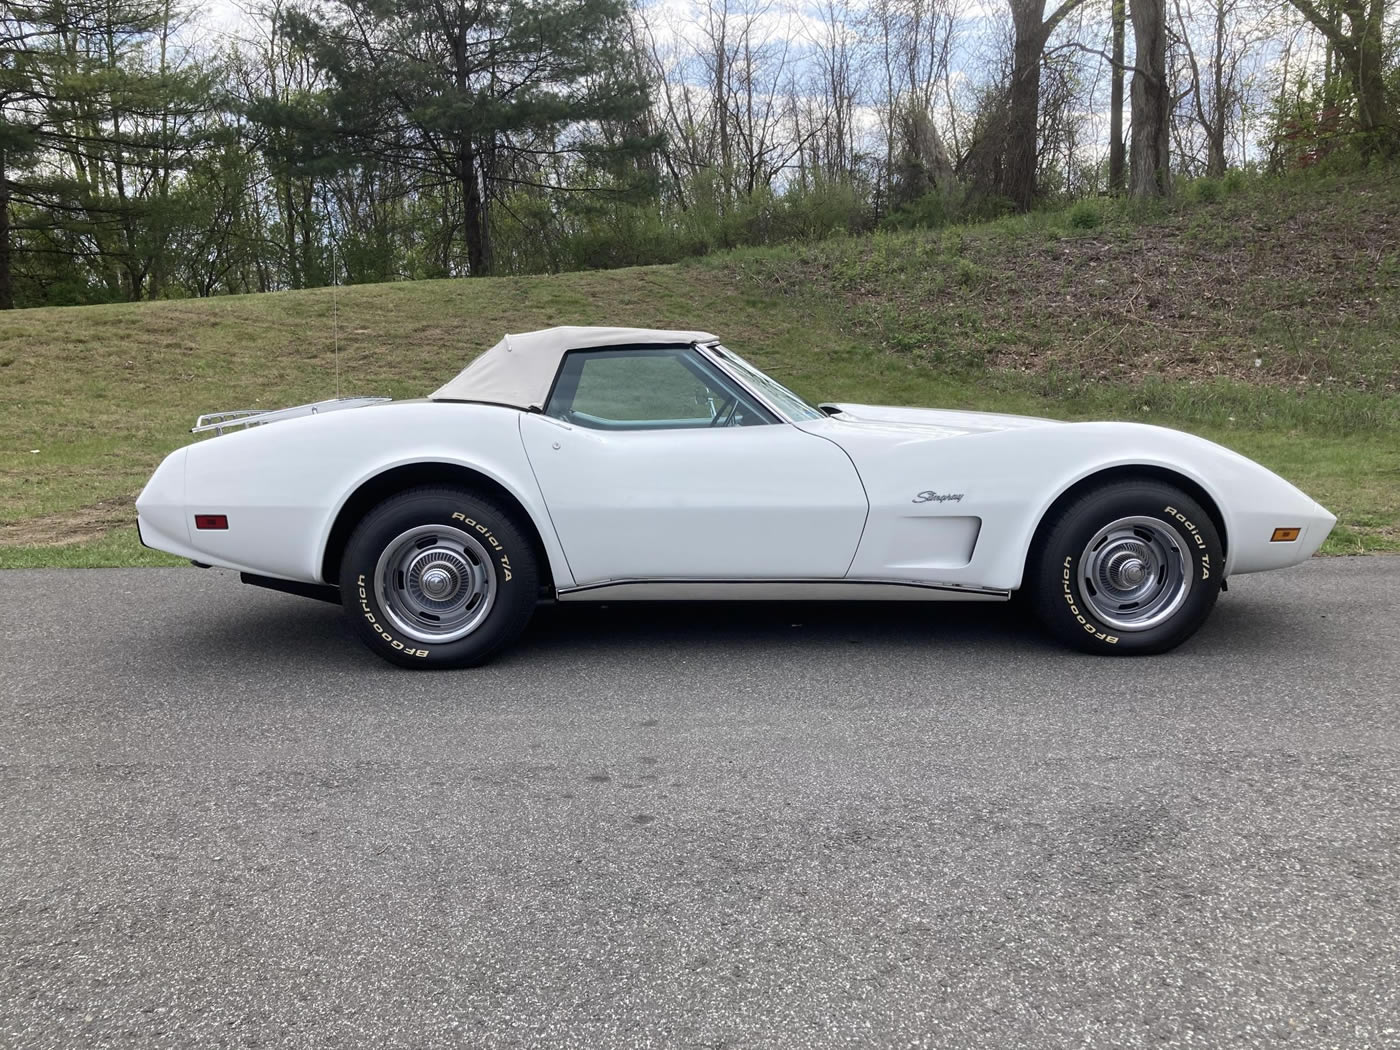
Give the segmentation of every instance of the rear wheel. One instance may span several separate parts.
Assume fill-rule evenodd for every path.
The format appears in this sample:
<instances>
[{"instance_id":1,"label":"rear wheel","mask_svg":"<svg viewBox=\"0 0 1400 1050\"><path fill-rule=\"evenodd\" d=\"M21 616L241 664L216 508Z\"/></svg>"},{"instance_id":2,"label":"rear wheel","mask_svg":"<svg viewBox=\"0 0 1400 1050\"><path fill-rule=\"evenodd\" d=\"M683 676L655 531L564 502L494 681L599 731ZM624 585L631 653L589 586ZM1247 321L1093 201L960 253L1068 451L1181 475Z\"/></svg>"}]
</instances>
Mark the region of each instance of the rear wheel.
<instances>
[{"instance_id":1,"label":"rear wheel","mask_svg":"<svg viewBox=\"0 0 1400 1050\"><path fill-rule=\"evenodd\" d=\"M1186 640L1205 621L1218 596L1224 563L1222 543L1212 519L1194 499L1174 486L1152 481L1115 482L1087 492L1056 513L1028 562L1026 584L1039 620L1052 635L1086 652L1121 655L1165 652Z\"/></svg>"},{"instance_id":2,"label":"rear wheel","mask_svg":"<svg viewBox=\"0 0 1400 1050\"><path fill-rule=\"evenodd\" d=\"M420 488L396 495L372 510L352 533L342 561L340 581L343 605L368 646L389 661L409 667L462 667L482 663L518 636L532 615L537 596L537 569L533 550L510 515L478 496L449 488Z\"/></svg>"}]
</instances>

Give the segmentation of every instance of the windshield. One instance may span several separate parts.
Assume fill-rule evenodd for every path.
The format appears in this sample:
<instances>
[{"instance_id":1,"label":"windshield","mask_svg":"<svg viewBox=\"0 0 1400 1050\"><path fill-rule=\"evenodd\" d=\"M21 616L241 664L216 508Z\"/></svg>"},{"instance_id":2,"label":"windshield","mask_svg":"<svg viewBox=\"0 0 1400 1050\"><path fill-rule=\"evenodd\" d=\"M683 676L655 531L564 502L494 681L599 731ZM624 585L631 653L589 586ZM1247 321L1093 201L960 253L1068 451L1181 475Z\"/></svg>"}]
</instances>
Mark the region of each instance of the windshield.
<instances>
[{"instance_id":1,"label":"windshield","mask_svg":"<svg viewBox=\"0 0 1400 1050\"><path fill-rule=\"evenodd\" d=\"M712 344L709 348L733 368L745 380L792 421L822 419L824 414L803 399L749 363L729 349L718 344Z\"/></svg>"}]
</instances>

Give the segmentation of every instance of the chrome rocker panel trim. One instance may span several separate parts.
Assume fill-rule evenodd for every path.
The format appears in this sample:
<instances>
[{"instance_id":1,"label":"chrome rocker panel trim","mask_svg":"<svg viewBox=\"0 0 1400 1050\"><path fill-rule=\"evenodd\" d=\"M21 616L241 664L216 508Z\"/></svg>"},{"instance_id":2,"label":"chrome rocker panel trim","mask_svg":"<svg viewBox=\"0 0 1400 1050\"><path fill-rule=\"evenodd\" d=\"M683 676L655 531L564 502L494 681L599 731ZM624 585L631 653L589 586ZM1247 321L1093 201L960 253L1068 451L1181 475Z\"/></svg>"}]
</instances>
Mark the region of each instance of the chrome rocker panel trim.
<instances>
[{"instance_id":1,"label":"chrome rocker panel trim","mask_svg":"<svg viewBox=\"0 0 1400 1050\"><path fill-rule=\"evenodd\" d=\"M558 601L703 601L707 600L726 601L860 600L885 601L1008 601L1012 592L924 582L859 579L789 579L775 580L741 579L729 580L672 578L668 579L622 579L557 589Z\"/></svg>"}]
</instances>

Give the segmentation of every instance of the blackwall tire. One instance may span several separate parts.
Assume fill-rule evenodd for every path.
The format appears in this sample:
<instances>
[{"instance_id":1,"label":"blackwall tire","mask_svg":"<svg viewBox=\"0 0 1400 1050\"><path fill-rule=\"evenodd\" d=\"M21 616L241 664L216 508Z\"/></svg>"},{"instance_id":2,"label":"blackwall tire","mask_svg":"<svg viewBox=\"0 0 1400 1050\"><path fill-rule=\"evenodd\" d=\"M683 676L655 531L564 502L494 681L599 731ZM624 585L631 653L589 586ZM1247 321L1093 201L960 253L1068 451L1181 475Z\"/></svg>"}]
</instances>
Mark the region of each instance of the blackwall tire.
<instances>
[{"instance_id":1,"label":"blackwall tire","mask_svg":"<svg viewBox=\"0 0 1400 1050\"><path fill-rule=\"evenodd\" d=\"M1051 635L1081 651L1107 655L1161 654L1183 643L1206 620L1219 594L1224 564L1222 540L1212 519L1194 499L1174 486L1147 480L1116 482L1091 490L1056 512L1028 561L1026 583L1037 618Z\"/></svg>"},{"instance_id":2,"label":"blackwall tire","mask_svg":"<svg viewBox=\"0 0 1400 1050\"><path fill-rule=\"evenodd\" d=\"M538 569L532 547L510 515L489 501L456 488L417 488L394 496L370 511L353 532L342 559L340 581L343 606L363 640L374 652L393 663L412 668L459 668L483 663L517 638L533 614L538 594Z\"/></svg>"}]
</instances>

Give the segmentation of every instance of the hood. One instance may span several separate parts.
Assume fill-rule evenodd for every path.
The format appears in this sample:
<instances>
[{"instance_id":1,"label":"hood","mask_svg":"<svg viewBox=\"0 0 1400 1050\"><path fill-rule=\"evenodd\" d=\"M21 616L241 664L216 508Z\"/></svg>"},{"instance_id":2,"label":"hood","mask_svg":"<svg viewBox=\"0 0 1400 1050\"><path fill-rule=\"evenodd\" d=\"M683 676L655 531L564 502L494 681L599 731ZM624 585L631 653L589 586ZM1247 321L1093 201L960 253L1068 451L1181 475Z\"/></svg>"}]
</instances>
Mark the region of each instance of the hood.
<instances>
[{"instance_id":1,"label":"hood","mask_svg":"<svg viewBox=\"0 0 1400 1050\"><path fill-rule=\"evenodd\" d=\"M836 403L824 403L821 408L840 412L839 419L844 422L874 425L928 435L930 431L948 437L1061 425L1060 421L1042 418L982 412Z\"/></svg>"}]
</instances>

